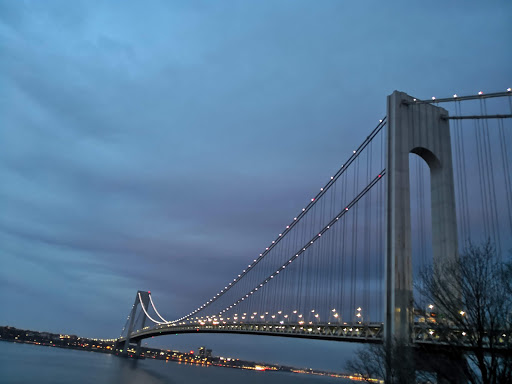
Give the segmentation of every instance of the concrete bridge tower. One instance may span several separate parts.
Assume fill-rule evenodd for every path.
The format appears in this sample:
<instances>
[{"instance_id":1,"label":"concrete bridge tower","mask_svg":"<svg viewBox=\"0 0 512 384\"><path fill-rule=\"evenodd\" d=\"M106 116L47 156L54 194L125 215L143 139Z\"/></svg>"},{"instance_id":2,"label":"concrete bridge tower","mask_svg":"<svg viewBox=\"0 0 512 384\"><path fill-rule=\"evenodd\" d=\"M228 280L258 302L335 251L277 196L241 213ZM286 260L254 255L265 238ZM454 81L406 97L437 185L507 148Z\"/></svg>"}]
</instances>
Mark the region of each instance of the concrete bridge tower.
<instances>
[{"instance_id":1,"label":"concrete bridge tower","mask_svg":"<svg viewBox=\"0 0 512 384\"><path fill-rule=\"evenodd\" d=\"M386 289L385 340L399 339L406 342L411 340L413 321L413 281L411 239L411 223L409 165L409 153L413 153L421 157L429 166L431 179L431 193L433 264L458 258L457 232L451 144L448 113L445 109L426 103L418 102L407 94L396 91L387 99L387 116L388 120L386 169L387 175L386 228Z\"/></svg>"}]
</instances>

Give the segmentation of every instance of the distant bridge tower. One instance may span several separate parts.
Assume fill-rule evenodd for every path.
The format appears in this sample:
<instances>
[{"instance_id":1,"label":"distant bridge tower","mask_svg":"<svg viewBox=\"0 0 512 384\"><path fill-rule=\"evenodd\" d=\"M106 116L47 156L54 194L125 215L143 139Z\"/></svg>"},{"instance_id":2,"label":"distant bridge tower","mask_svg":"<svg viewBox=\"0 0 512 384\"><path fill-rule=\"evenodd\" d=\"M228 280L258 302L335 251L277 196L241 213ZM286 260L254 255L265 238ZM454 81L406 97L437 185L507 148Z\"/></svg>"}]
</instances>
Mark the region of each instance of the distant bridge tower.
<instances>
[{"instance_id":1,"label":"distant bridge tower","mask_svg":"<svg viewBox=\"0 0 512 384\"><path fill-rule=\"evenodd\" d=\"M411 341L413 322L413 284L411 232L410 185L409 178L409 153L413 153L421 157L429 165L431 181L432 239L434 265L442 261L453 260L458 256L456 214L450 133L448 113L445 109L417 101L405 93L396 91L387 99L387 113L388 119L386 172L387 170L386 233L386 282L385 339L389 341L399 339L407 343Z\"/></svg>"},{"instance_id":2,"label":"distant bridge tower","mask_svg":"<svg viewBox=\"0 0 512 384\"><path fill-rule=\"evenodd\" d=\"M141 309L148 308L150 300L150 292L146 291L140 291L140 289L137 293L134 304L131 311L129 315L129 322L128 324L126 340L124 344L123 353L126 354L130 346L131 341L130 336L134 329L135 319L137 311L138 306L141 305ZM137 326L137 329L143 329L145 325L146 316L142 316L142 324ZM136 353L138 356L141 342L139 338L135 345Z\"/></svg>"}]
</instances>

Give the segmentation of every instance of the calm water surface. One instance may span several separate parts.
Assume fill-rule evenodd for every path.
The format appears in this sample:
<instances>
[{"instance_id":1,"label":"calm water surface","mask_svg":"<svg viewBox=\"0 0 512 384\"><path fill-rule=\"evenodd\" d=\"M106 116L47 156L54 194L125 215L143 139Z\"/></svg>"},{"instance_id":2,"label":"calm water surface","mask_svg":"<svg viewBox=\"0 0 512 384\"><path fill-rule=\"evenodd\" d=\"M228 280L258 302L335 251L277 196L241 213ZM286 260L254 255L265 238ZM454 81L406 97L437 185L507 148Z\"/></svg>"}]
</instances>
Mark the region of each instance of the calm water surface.
<instances>
[{"instance_id":1,"label":"calm water surface","mask_svg":"<svg viewBox=\"0 0 512 384\"><path fill-rule=\"evenodd\" d=\"M348 380L310 375L303 375L280 372L259 372L217 367L206 367L182 364L149 359L143 360L130 360L106 354L5 342L0 342L0 383L10 384L15 383L39 383L46 384L75 383L79 384L86 383L117 383L128 384L133 383L156 384L166 383L173 384L205 383L280 384L304 383L321 384L344 384L352 382Z\"/></svg>"}]
</instances>

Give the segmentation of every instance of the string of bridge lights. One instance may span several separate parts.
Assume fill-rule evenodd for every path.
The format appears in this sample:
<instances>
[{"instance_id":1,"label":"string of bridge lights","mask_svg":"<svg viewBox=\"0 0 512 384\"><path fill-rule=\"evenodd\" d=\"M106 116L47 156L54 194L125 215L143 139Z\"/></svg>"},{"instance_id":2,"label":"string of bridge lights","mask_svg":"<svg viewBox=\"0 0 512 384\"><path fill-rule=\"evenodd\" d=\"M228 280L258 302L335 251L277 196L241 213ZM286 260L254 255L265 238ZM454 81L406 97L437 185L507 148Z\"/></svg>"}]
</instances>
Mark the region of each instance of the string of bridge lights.
<instances>
[{"instance_id":1,"label":"string of bridge lights","mask_svg":"<svg viewBox=\"0 0 512 384\"><path fill-rule=\"evenodd\" d=\"M322 187L315 197L312 198L306 207L302 208L301 212L285 227L284 231L277 236L253 262L228 284L210 299L188 314L178 319L172 321L169 323L177 323L190 317L203 310L224 295L228 291L250 271L256 266L305 215L338 179L380 131L385 126L387 116L380 120L378 124L357 149L353 151L351 155L345 163L341 167L334 176L331 176L327 183ZM306 247L295 256L294 256L274 273L238 301L227 307L220 313L223 313L247 298L265 284L283 269L302 253L310 245L315 241L311 240ZM318 235L318 237L329 228L326 227Z\"/></svg>"},{"instance_id":2,"label":"string of bridge lights","mask_svg":"<svg viewBox=\"0 0 512 384\"><path fill-rule=\"evenodd\" d=\"M148 295L153 309L157 315L161 320L167 324L170 321L165 320L159 313L156 308L152 300L152 297L150 292L148 292Z\"/></svg>"},{"instance_id":3,"label":"string of bridge lights","mask_svg":"<svg viewBox=\"0 0 512 384\"><path fill-rule=\"evenodd\" d=\"M211 324L212 325L227 325L232 319L232 324L244 324L245 320L253 320L258 317L263 320L267 323L267 319L273 324L282 324L289 323L291 318L295 316L299 325L309 324L310 325L314 324L313 320L320 325L320 315L314 308L301 313L297 310L293 310L290 315L285 313L281 310L271 314L267 311L263 310L257 317L258 312L254 312L250 313L244 312L240 314L236 313L231 317L222 317L222 313L217 315L196 317L191 320L181 321L177 325L199 325L203 326ZM332 325L331 319L335 324L339 324L342 320L340 315L337 310L334 308L328 311L327 322L322 324ZM355 308L354 322L357 324L362 324L363 320L362 307ZM176 326L176 324L167 323L158 325L157 328ZM306 320L306 314L309 314L314 317ZM345 321L343 325L349 325ZM245 322L245 324L252 324L250 323ZM463 310L460 314L463 315Z\"/></svg>"},{"instance_id":4,"label":"string of bridge lights","mask_svg":"<svg viewBox=\"0 0 512 384\"><path fill-rule=\"evenodd\" d=\"M266 284L302 254L320 237L326 232L350 209L378 182L385 173L385 169L383 169L346 207L340 211L336 217L329 222L322 230L305 244L302 249L289 259L279 268L272 274L264 280L255 288L232 304L228 306L219 313L219 315L228 311L239 304ZM317 313L314 317L318 317Z\"/></svg>"},{"instance_id":5,"label":"string of bridge lights","mask_svg":"<svg viewBox=\"0 0 512 384\"><path fill-rule=\"evenodd\" d=\"M338 213L335 218L330 221L322 230L305 244L303 246L300 251L290 258L279 268L249 292L236 301L219 312L219 317L240 303L260 289L274 278L278 274L281 272L308 249L313 243L327 231L369 191L381 178L386 173L384 168L349 204ZM172 323L180 322L189 318L199 311L196 311L175 321L171 322ZM201 306L198 310L202 310Z\"/></svg>"},{"instance_id":6,"label":"string of bridge lights","mask_svg":"<svg viewBox=\"0 0 512 384\"><path fill-rule=\"evenodd\" d=\"M487 94L482 91L480 91L475 95L460 96L455 93L452 98L442 98L438 99L434 96L431 97L431 100L422 100L414 98L413 97L413 101L419 103L434 103L449 102L465 100L476 99L496 97L503 96L506 94L512 94L512 88L506 88L506 92L502 92L490 93Z\"/></svg>"},{"instance_id":7,"label":"string of bridge lights","mask_svg":"<svg viewBox=\"0 0 512 384\"><path fill-rule=\"evenodd\" d=\"M170 323L166 321L162 322L155 320L150 316L149 315L145 308L141 298L140 292L138 292L138 296L141 307L146 316L152 321L157 324L166 324ZM151 295L149 294L148 294L150 298L151 303L153 306L153 308L159 317L163 320L156 310L156 309L153 304L151 299Z\"/></svg>"}]
</instances>

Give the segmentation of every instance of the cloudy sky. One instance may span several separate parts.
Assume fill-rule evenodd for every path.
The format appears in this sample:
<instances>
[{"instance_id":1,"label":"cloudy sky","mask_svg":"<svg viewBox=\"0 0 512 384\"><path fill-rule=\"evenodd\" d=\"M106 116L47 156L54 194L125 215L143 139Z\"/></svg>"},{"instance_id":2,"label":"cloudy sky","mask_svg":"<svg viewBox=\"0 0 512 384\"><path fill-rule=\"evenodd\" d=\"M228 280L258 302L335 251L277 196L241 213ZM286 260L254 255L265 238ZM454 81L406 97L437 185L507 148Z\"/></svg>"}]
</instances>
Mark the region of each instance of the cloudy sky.
<instances>
[{"instance_id":1,"label":"cloudy sky","mask_svg":"<svg viewBox=\"0 0 512 384\"><path fill-rule=\"evenodd\" d=\"M0 288L2 303L0 325L108 338L118 336L138 290L151 290L160 314L175 319L195 308L243 269L328 179L385 114L386 96L397 89L419 98L502 91L511 86L512 3L504 1L391 1L165 1L125 2L0 0ZM183 350L205 344L219 352L250 358L285 356L289 363L305 361L304 351L315 351L334 368L344 350L339 344L260 338L205 338L183 335L160 343Z\"/></svg>"}]
</instances>

